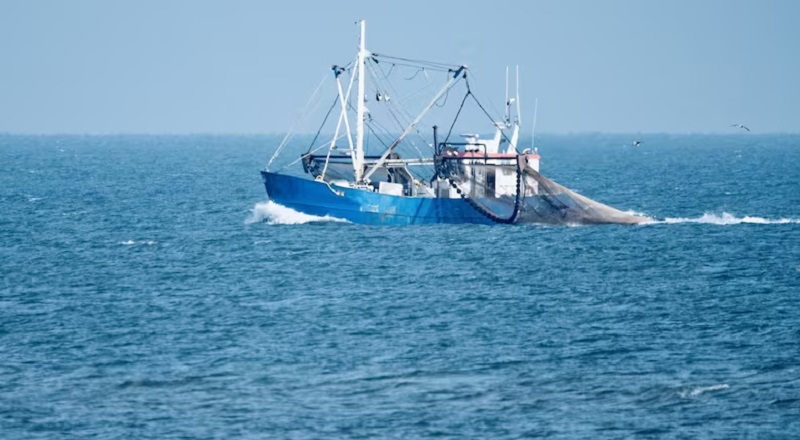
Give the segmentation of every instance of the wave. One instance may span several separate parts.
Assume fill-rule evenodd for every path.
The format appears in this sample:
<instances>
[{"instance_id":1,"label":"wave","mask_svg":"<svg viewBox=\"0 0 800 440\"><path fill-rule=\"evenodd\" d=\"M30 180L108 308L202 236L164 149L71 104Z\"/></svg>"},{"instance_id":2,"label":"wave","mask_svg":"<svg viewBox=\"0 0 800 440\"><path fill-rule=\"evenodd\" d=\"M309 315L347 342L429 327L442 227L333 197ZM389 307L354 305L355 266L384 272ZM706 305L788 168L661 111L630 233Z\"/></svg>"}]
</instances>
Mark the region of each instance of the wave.
<instances>
[{"instance_id":1,"label":"wave","mask_svg":"<svg viewBox=\"0 0 800 440\"><path fill-rule=\"evenodd\" d=\"M119 242L119 244L129 246L140 245L144 245L151 246L157 244L157 242L153 240L144 240L140 241L129 240L125 241Z\"/></svg>"},{"instance_id":2,"label":"wave","mask_svg":"<svg viewBox=\"0 0 800 440\"><path fill-rule=\"evenodd\" d=\"M250 224L260 222L266 222L269 224L292 225L303 224L317 222L348 222L345 220L329 216L316 216L302 213L271 201L257 203L251 210L251 214L245 219L245 224Z\"/></svg>"},{"instance_id":3,"label":"wave","mask_svg":"<svg viewBox=\"0 0 800 440\"><path fill-rule=\"evenodd\" d=\"M800 223L800 219L785 218L771 219L755 216L736 217L735 215L725 212L720 214L706 213L699 217L695 218L672 218L668 217L662 220L654 220L643 224L673 224L690 223L703 224L726 225L749 224L796 224Z\"/></svg>"},{"instance_id":4,"label":"wave","mask_svg":"<svg viewBox=\"0 0 800 440\"><path fill-rule=\"evenodd\" d=\"M707 392L725 390L731 387L727 384L717 384L715 385L696 387L687 390L683 390L678 393L681 398L695 397Z\"/></svg>"}]
</instances>

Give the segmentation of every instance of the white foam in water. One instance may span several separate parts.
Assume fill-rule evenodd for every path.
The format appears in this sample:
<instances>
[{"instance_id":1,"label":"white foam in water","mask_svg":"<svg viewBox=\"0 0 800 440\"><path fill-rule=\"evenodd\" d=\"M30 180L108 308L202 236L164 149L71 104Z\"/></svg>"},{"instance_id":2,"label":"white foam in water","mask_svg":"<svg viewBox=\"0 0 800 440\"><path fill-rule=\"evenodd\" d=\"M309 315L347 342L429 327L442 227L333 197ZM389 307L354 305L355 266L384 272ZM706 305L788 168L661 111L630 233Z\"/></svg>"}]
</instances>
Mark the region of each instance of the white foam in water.
<instances>
[{"instance_id":1,"label":"white foam in water","mask_svg":"<svg viewBox=\"0 0 800 440\"><path fill-rule=\"evenodd\" d=\"M770 219L752 216L737 217L727 212L720 214L706 213L700 217L696 218L666 218L663 220L655 220L644 224L671 224L690 223L703 224L726 225L749 224L783 224L800 223L800 219L781 218L779 219Z\"/></svg>"},{"instance_id":2,"label":"white foam in water","mask_svg":"<svg viewBox=\"0 0 800 440\"><path fill-rule=\"evenodd\" d=\"M252 209L251 213L245 221L245 225L265 221L269 224L294 225L315 222L348 222L345 220L325 215L324 217L305 214L294 210L271 201L257 203Z\"/></svg>"},{"instance_id":3,"label":"white foam in water","mask_svg":"<svg viewBox=\"0 0 800 440\"><path fill-rule=\"evenodd\" d=\"M625 211L621 211L624 213L633 216L640 217L645 219L647 220L641 224L650 224L654 222L656 222L657 221L645 213L632 210L627 210Z\"/></svg>"},{"instance_id":4,"label":"white foam in water","mask_svg":"<svg viewBox=\"0 0 800 440\"><path fill-rule=\"evenodd\" d=\"M151 240L145 240L141 241L127 240L128 241L119 242L119 244L128 246L139 245L144 245L151 246L156 244L158 242Z\"/></svg>"},{"instance_id":5,"label":"white foam in water","mask_svg":"<svg viewBox=\"0 0 800 440\"><path fill-rule=\"evenodd\" d=\"M697 387L687 390L682 391L678 393L680 397L684 398L691 397L695 397L707 392L716 391L722 390L730 388L728 384L718 384L714 385L701 387Z\"/></svg>"}]
</instances>

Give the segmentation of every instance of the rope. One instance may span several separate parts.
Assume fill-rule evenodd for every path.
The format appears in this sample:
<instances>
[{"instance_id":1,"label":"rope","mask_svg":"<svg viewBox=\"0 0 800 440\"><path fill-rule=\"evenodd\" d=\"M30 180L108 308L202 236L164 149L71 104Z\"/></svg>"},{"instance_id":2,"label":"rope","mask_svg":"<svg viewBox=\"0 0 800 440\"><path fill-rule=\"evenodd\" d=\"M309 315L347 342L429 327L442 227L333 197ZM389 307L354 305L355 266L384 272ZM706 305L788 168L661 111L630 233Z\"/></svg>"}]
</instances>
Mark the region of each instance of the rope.
<instances>
[{"instance_id":1,"label":"rope","mask_svg":"<svg viewBox=\"0 0 800 440\"><path fill-rule=\"evenodd\" d=\"M435 105L440 108L444 107L446 105L449 95L449 93L450 89L448 89L444 97L444 103L443 101L441 105L437 104L439 103L435 104Z\"/></svg>"},{"instance_id":2,"label":"rope","mask_svg":"<svg viewBox=\"0 0 800 440\"><path fill-rule=\"evenodd\" d=\"M388 79L396 65L393 63L390 68L387 74L386 72L384 75L385 80L386 79ZM381 71L383 74L383 70L381 67Z\"/></svg>"},{"instance_id":3,"label":"rope","mask_svg":"<svg viewBox=\"0 0 800 440\"><path fill-rule=\"evenodd\" d=\"M412 80L421 72L425 70L425 69L426 68L422 67L418 69L412 76L408 78L403 78L406 80Z\"/></svg>"}]
</instances>

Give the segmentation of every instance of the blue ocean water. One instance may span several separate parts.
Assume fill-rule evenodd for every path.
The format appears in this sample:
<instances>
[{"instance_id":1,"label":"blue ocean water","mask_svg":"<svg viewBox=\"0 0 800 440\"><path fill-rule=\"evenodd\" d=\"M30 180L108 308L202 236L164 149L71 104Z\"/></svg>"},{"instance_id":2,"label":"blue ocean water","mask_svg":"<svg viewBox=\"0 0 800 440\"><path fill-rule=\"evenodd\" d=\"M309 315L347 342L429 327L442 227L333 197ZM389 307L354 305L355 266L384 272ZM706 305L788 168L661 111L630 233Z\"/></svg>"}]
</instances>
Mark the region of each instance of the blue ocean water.
<instances>
[{"instance_id":1,"label":"blue ocean water","mask_svg":"<svg viewBox=\"0 0 800 440\"><path fill-rule=\"evenodd\" d=\"M543 136L538 141L545 175L596 200L655 219L644 226L543 227L472 226L369 227L300 215L266 202L258 171L279 139L271 136L3 136L0 142L0 436L5 439L52 438L668 438L799 438L800 422L800 135L692 136L646 135L640 148L630 146L630 136L594 135Z\"/></svg>"}]
</instances>

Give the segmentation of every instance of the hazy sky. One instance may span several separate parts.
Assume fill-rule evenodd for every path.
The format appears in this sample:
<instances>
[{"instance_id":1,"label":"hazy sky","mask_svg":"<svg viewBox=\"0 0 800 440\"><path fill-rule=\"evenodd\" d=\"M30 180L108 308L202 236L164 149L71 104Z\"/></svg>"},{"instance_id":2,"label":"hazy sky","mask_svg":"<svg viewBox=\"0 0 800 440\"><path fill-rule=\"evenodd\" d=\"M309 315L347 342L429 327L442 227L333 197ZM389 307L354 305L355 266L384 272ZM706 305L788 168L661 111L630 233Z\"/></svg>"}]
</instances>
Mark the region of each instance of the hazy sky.
<instances>
[{"instance_id":1,"label":"hazy sky","mask_svg":"<svg viewBox=\"0 0 800 440\"><path fill-rule=\"evenodd\" d=\"M80 0L0 0L0 133L259 133L284 132L323 74L335 63L347 63L356 52L356 19L368 19L368 46L373 52L468 64L501 103L505 64L520 64L522 76L522 100L529 113L536 97L539 103L537 130L546 133L585 132L736 132L728 125L742 122L757 132L800 132L800 0L599 1L469 1L397 0L393 1L139 0L134 1Z\"/></svg>"}]
</instances>

